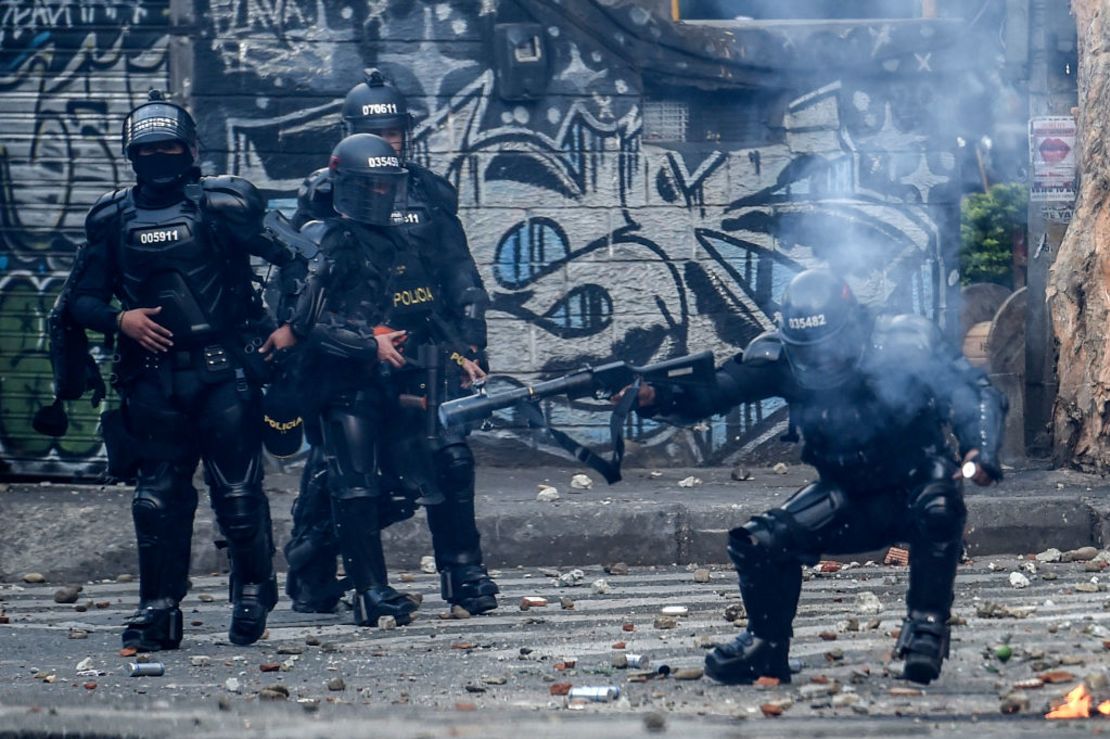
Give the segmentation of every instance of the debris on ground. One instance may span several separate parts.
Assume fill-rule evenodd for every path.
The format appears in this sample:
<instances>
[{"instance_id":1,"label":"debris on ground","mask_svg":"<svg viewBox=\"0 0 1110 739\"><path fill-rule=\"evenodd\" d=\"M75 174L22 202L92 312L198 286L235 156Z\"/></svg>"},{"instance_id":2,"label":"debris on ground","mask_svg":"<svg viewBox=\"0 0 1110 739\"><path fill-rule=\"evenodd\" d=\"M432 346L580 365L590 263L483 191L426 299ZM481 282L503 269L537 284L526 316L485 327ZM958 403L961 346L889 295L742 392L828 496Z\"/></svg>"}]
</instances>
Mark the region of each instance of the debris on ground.
<instances>
[{"instance_id":1,"label":"debris on ground","mask_svg":"<svg viewBox=\"0 0 1110 739\"><path fill-rule=\"evenodd\" d=\"M752 473L745 467L741 465L737 465L731 470L730 475L731 479L735 481L749 481L753 479Z\"/></svg>"},{"instance_id":2,"label":"debris on ground","mask_svg":"<svg viewBox=\"0 0 1110 739\"><path fill-rule=\"evenodd\" d=\"M258 694L259 700L272 701L283 701L288 700L290 694L288 688L280 684L274 684L261 689Z\"/></svg>"},{"instance_id":3,"label":"debris on ground","mask_svg":"<svg viewBox=\"0 0 1110 739\"><path fill-rule=\"evenodd\" d=\"M556 488L549 485L541 484L537 486L538 490L536 498L537 502L553 502L559 500L560 496Z\"/></svg>"},{"instance_id":4,"label":"debris on ground","mask_svg":"<svg viewBox=\"0 0 1110 739\"><path fill-rule=\"evenodd\" d=\"M909 552L908 548L897 546L891 546L887 551L883 559L883 564L889 566L908 566L909 562Z\"/></svg>"},{"instance_id":5,"label":"debris on ground","mask_svg":"<svg viewBox=\"0 0 1110 739\"><path fill-rule=\"evenodd\" d=\"M1035 555L1035 560L1044 563L1054 563L1062 561L1062 552L1058 549L1054 548L1050 548Z\"/></svg>"},{"instance_id":6,"label":"debris on ground","mask_svg":"<svg viewBox=\"0 0 1110 739\"><path fill-rule=\"evenodd\" d=\"M1009 576L1009 582L1011 586L1016 589L1023 589L1029 587L1030 581L1028 577L1019 572L1012 572Z\"/></svg>"},{"instance_id":7,"label":"debris on ground","mask_svg":"<svg viewBox=\"0 0 1110 739\"><path fill-rule=\"evenodd\" d=\"M62 604L72 604L77 602L83 589L83 586L77 585L69 585L55 591L53 598L55 603Z\"/></svg>"},{"instance_id":8,"label":"debris on ground","mask_svg":"<svg viewBox=\"0 0 1110 739\"><path fill-rule=\"evenodd\" d=\"M234 677L230 677L225 680L224 685L225 689L229 692L238 694L242 692L242 686L238 678Z\"/></svg>"},{"instance_id":9,"label":"debris on ground","mask_svg":"<svg viewBox=\"0 0 1110 739\"><path fill-rule=\"evenodd\" d=\"M25 574L21 578L23 582L31 584L40 584L46 582L46 578L41 573L35 572L30 572Z\"/></svg>"},{"instance_id":10,"label":"debris on ground","mask_svg":"<svg viewBox=\"0 0 1110 739\"><path fill-rule=\"evenodd\" d=\"M420 569L423 574L437 574L437 569L434 556L429 555L421 556L420 565Z\"/></svg>"},{"instance_id":11,"label":"debris on ground","mask_svg":"<svg viewBox=\"0 0 1110 739\"><path fill-rule=\"evenodd\" d=\"M1036 611L1036 606L1013 606L997 603L990 601L984 601L976 604L976 616L980 618L999 619L1009 618L1020 619L1026 618Z\"/></svg>"},{"instance_id":12,"label":"debris on ground","mask_svg":"<svg viewBox=\"0 0 1110 739\"><path fill-rule=\"evenodd\" d=\"M711 572L707 569L701 568L694 571L693 579L695 583L708 583L711 579Z\"/></svg>"},{"instance_id":13,"label":"debris on ground","mask_svg":"<svg viewBox=\"0 0 1110 739\"><path fill-rule=\"evenodd\" d=\"M336 676L329 679L326 683L326 688L330 691L337 692L346 690L345 680L340 676Z\"/></svg>"},{"instance_id":14,"label":"debris on ground","mask_svg":"<svg viewBox=\"0 0 1110 739\"><path fill-rule=\"evenodd\" d=\"M593 484L593 480L588 475L579 473L574 475L571 479L570 486L572 490L590 490Z\"/></svg>"},{"instance_id":15,"label":"debris on ground","mask_svg":"<svg viewBox=\"0 0 1110 739\"><path fill-rule=\"evenodd\" d=\"M577 587L585 577L585 573L580 569L574 569L557 576L557 584L561 587Z\"/></svg>"},{"instance_id":16,"label":"debris on ground","mask_svg":"<svg viewBox=\"0 0 1110 739\"><path fill-rule=\"evenodd\" d=\"M789 468L787 464L782 462L778 462L772 467L772 471L776 474L780 475L784 475L788 473Z\"/></svg>"},{"instance_id":17,"label":"debris on ground","mask_svg":"<svg viewBox=\"0 0 1110 739\"><path fill-rule=\"evenodd\" d=\"M615 562L604 567L604 570L607 574L615 576L624 576L629 574L629 565L623 562Z\"/></svg>"},{"instance_id":18,"label":"debris on ground","mask_svg":"<svg viewBox=\"0 0 1110 739\"><path fill-rule=\"evenodd\" d=\"M596 594L605 594L610 591L610 587L607 581L603 578L599 578L592 582L592 591Z\"/></svg>"},{"instance_id":19,"label":"debris on ground","mask_svg":"<svg viewBox=\"0 0 1110 739\"><path fill-rule=\"evenodd\" d=\"M1094 546L1086 546L1064 552L1061 557L1061 562L1085 562L1094 560L1100 551Z\"/></svg>"},{"instance_id":20,"label":"debris on ground","mask_svg":"<svg viewBox=\"0 0 1110 739\"><path fill-rule=\"evenodd\" d=\"M882 604L878 597L871 591L862 591L856 597L856 608L857 612L863 615L876 615L882 612L883 608Z\"/></svg>"},{"instance_id":21,"label":"debris on ground","mask_svg":"<svg viewBox=\"0 0 1110 739\"><path fill-rule=\"evenodd\" d=\"M677 485L681 488L690 488L702 484L702 480L695 476L691 475L679 481Z\"/></svg>"}]
</instances>

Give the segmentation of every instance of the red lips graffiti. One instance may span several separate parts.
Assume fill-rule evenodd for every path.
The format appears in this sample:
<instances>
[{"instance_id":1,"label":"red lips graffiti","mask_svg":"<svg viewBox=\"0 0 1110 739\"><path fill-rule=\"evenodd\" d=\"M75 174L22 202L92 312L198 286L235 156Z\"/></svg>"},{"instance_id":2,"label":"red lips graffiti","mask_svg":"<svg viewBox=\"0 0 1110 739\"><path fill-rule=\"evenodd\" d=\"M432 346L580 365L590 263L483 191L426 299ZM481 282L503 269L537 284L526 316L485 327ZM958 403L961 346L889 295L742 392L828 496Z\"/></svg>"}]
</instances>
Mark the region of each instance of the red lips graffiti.
<instances>
[{"instance_id":1,"label":"red lips graffiti","mask_svg":"<svg viewBox=\"0 0 1110 739\"><path fill-rule=\"evenodd\" d=\"M1058 138L1047 138L1040 144L1039 151L1044 161L1050 164L1056 164L1061 162L1071 153L1071 147L1064 141Z\"/></svg>"}]
</instances>

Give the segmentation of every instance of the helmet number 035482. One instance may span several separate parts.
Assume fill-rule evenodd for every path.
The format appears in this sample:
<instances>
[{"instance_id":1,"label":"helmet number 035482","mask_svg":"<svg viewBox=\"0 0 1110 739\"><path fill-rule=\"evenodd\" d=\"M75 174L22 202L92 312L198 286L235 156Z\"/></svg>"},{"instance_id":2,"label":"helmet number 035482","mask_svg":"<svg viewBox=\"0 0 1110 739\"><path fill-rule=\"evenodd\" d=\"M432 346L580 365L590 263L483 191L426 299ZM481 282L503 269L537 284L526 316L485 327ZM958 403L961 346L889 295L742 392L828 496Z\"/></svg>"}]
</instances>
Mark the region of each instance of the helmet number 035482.
<instances>
[{"instance_id":1,"label":"helmet number 035482","mask_svg":"<svg viewBox=\"0 0 1110 739\"><path fill-rule=\"evenodd\" d=\"M823 313L814 315L801 317L792 317L788 319L788 326L792 329L806 329L819 327L827 325L826 317Z\"/></svg>"}]
</instances>

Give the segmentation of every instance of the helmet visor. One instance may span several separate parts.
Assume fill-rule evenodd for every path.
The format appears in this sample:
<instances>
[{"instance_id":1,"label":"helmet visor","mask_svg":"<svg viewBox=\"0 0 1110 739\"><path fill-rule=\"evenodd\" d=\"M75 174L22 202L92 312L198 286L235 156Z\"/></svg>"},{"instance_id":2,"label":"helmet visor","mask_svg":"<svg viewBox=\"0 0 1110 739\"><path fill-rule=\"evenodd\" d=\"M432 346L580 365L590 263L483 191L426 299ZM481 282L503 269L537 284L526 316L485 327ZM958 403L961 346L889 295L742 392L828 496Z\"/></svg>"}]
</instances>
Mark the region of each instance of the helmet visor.
<instances>
[{"instance_id":1,"label":"helmet visor","mask_svg":"<svg viewBox=\"0 0 1110 739\"><path fill-rule=\"evenodd\" d=\"M196 131L195 124L190 115L183 109L171 104L157 102L142 105L131 113L124 122L122 137L124 155L131 156L136 146L176 140L191 148L196 142Z\"/></svg>"},{"instance_id":2,"label":"helmet visor","mask_svg":"<svg viewBox=\"0 0 1110 739\"><path fill-rule=\"evenodd\" d=\"M833 388L845 384L854 373L861 359L863 346L860 331L848 330L839 332L816 342L803 344L784 341L783 345L785 354L799 385L806 389L817 390Z\"/></svg>"},{"instance_id":3,"label":"helmet visor","mask_svg":"<svg viewBox=\"0 0 1110 739\"><path fill-rule=\"evenodd\" d=\"M403 212L407 207L407 173L403 171L394 173L345 173L337 170L333 177L333 205L335 210L342 215L357 221L374 225L390 225L394 223L393 212Z\"/></svg>"}]
</instances>

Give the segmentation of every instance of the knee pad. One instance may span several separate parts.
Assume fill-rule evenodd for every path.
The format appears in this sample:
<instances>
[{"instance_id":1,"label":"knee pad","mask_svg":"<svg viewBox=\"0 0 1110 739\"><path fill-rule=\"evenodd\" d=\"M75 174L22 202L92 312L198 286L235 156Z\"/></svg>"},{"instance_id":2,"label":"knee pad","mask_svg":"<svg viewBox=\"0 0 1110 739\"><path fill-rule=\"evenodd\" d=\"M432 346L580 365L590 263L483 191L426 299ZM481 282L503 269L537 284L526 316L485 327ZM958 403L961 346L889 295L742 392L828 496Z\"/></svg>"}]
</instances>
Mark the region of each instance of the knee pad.
<instances>
[{"instance_id":1,"label":"knee pad","mask_svg":"<svg viewBox=\"0 0 1110 739\"><path fill-rule=\"evenodd\" d=\"M164 462L159 465L157 471L149 475L141 475L137 484L131 506L133 518L137 527L150 532L152 528L166 525L178 517L187 518L191 524L192 518L197 506L197 492L183 472Z\"/></svg>"},{"instance_id":2,"label":"knee pad","mask_svg":"<svg viewBox=\"0 0 1110 739\"><path fill-rule=\"evenodd\" d=\"M773 531L775 524L774 519L765 514L753 517L753 519L743 526L732 529L729 533L728 555L736 569L741 572L757 569L773 560L771 545L775 537Z\"/></svg>"},{"instance_id":3,"label":"knee pad","mask_svg":"<svg viewBox=\"0 0 1110 739\"><path fill-rule=\"evenodd\" d=\"M240 491L234 491L223 498L216 510L217 518L221 528L229 541L234 542L248 541L267 528L269 523L269 513L268 502L260 489L248 489Z\"/></svg>"},{"instance_id":4,"label":"knee pad","mask_svg":"<svg viewBox=\"0 0 1110 739\"><path fill-rule=\"evenodd\" d=\"M961 495L953 484L936 482L926 485L913 503L913 513L918 529L926 539L936 542L952 541L961 537L966 519L966 507Z\"/></svg>"},{"instance_id":5,"label":"knee pad","mask_svg":"<svg viewBox=\"0 0 1110 739\"><path fill-rule=\"evenodd\" d=\"M475 462L473 454L468 445L464 444L451 444L436 452L435 462L439 482L445 493L459 493L466 498L473 498L474 492L474 472Z\"/></svg>"}]
</instances>

